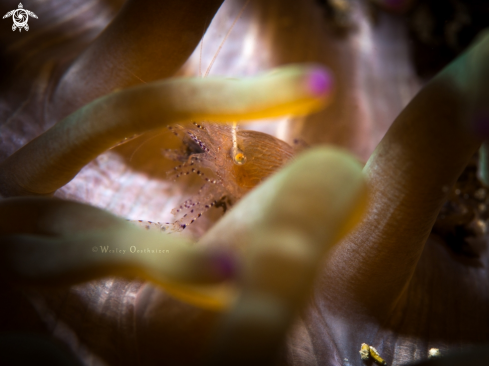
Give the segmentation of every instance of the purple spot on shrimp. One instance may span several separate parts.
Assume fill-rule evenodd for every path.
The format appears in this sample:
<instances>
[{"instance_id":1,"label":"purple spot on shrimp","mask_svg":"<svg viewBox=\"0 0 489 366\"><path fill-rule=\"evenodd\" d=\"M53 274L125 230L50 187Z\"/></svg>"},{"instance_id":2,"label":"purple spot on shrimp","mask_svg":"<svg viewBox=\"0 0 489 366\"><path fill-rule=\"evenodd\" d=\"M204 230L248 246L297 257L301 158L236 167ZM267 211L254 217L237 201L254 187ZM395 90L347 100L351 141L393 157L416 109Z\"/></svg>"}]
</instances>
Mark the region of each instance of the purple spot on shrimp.
<instances>
[{"instance_id":1,"label":"purple spot on shrimp","mask_svg":"<svg viewBox=\"0 0 489 366\"><path fill-rule=\"evenodd\" d=\"M331 74L327 71L325 69L317 68L310 73L308 79L308 86L309 90L313 95L317 96L321 96L331 91L333 84L333 79Z\"/></svg>"}]
</instances>

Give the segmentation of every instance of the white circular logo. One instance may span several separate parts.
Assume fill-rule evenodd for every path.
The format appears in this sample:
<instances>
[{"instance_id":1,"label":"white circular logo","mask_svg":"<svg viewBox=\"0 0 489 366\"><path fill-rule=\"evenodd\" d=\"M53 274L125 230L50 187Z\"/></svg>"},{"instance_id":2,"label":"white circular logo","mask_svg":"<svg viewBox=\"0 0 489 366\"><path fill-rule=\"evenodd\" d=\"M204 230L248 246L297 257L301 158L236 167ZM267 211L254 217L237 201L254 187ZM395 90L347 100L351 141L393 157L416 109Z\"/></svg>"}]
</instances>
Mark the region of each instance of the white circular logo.
<instances>
[{"instance_id":1,"label":"white circular logo","mask_svg":"<svg viewBox=\"0 0 489 366\"><path fill-rule=\"evenodd\" d=\"M13 23L12 30L14 31L17 29L21 30L24 29L27 31L29 30L28 23L29 16L33 17L37 19L39 17L32 12L23 8L23 4L19 3L18 8L9 12L5 15L4 14L3 19L12 16L14 25Z\"/></svg>"}]
</instances>

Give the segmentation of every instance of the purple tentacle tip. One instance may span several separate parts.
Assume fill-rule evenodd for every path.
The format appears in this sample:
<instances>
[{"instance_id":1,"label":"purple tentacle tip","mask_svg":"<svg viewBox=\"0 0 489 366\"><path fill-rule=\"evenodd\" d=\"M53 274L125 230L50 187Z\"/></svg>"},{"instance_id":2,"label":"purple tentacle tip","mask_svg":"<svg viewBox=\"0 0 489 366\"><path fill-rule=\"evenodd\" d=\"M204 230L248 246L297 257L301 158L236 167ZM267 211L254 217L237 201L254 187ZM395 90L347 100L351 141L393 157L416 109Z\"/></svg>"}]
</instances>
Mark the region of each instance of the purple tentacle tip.
<instances>
[{"instance_id":1,"label":"purple tentacle tip","mask_svg":"<svg viewBox=\"0 0 489 366\"><path fill-rule=\"evenodd\" d=\"M409 3L409 0L379 0L379 3L388 9L392 10L393 11L404 11Z\"/></svg>"},{"instance_id":2,"label":"purple tentacle tip","mask_svg":"<svg viewBox=\"0 0 489 366\"><path fill-rule=\"evenodd\" d=\"M231 278L235 276L237 272L237 264L236 259L232 253L226 251L226 252L217 251L217 252L212 253L211 259L212 265L215 271L221 276L225 278Z\"/></svg>"},{"instance_id":3,"label":"purple tentacle tip","mask_svg":"<svg viewBox=\"0 0 489 366\"><path fill-rule=\"evenodd\" d=\"M404 6L406 2L406 0L386 0L385 3L388 6L392 8L400 8Z\"/></svg>"},{"instance_id":4,"label":"purple tentacle tip","mask_svg":"<svg viewBox=\"0 0 489 366\"><path fill-rule=\"evenodd\" d=\"M333 79L331 74L326 70L321 68L317 68L310 73L308 79L308 87L312 94L319 96L329 93L331 91L333 84Z\"/></svg>"},{"instance_id":5,"label":"purple tentacle tip","mask_svg":"<svg viewBox=\"0 0 489 366\"><path fill-rule=\"evenodd\" d=\"M477 137L478 137L485 140L485 139L489 139L489 110L484 110L475 114L473 122L473 129Z\"/></svg>"}]
</instances>

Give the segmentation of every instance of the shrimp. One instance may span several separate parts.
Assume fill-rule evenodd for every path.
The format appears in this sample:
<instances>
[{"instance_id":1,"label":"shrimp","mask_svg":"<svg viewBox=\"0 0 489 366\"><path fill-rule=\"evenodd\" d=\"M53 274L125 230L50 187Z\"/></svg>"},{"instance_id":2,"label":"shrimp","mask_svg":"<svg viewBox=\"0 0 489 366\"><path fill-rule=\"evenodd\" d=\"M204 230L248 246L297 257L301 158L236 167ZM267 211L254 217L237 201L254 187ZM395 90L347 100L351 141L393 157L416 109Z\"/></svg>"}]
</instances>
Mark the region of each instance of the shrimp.
<instances>
[{"instance_id":1,"label":"shrimp","mask_svg":"<svg viewBox=\"0 0 489 366\"><path fill-rule=\"evenodd\" d=\"M192 126L168 126L169 130L182 141L182 148L175 150L166 149L162 151L166 158L179 162L167 175L175 182L186 176L196 175L201 179L202 184L198 192L170 211L175 217L175 221L163 223L137 220L136 224L150 230L177 232L182 231L194 223L212 208L222 208L223 214L248 192L291 159L295 152L301 148L299 141L293 140L297 146L293 147L283 141L265 133L248 130L239 130L236 123L225 125L208 122L194 122ZM241 9L218 48L205 72L201 70L203 39L200 44L199 75L207 77L224 43L249 2L248 0Z\"/></svg>"},{"instance_id":2,"label":"shrimp","mask_svg":"<svg viewBox=\"0 0 489 366\"><path fill-rule=\"evenodd\" d=\"M173 209L171 213L180 217L173 224L167 223L172 226L172 231L180 231L192 224L206 212L213 207L222 208L224 212L251 190L292 158L295 152L294 148L283 141L265 133L248 130L237 130L235 125L231 126L206 122L199 124L194 122L194 127L172 126L168 127L173 133L181 138L183 142L183 148L179 150L165 150L164 155L168 158L181 162L169 174L176 182L180 177L194 174L199 175L204 184L196 195L188 199L179 206Z\"/></svg>"}]
</instances>

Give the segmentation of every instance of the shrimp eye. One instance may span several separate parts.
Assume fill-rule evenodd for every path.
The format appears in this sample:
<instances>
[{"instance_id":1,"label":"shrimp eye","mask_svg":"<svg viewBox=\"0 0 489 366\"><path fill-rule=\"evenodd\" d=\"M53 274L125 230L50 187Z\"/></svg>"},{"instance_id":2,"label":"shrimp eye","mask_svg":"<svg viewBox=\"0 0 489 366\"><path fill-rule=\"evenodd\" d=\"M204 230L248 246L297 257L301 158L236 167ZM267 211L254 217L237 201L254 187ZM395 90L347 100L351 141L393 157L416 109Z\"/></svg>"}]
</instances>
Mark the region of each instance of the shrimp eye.
<instances>
[{"instance_id":1,"label":"shrimp eye","mask_svg":"<svg viewBox=\"0 0 489 366\"><path fill-rule=\"evenodd\" d=\"M234 162L238 165L243 165L246 161L246 157L243 153L239 152L240 153L235 154L233 158Z\"/></svg>"}]
</instances>

